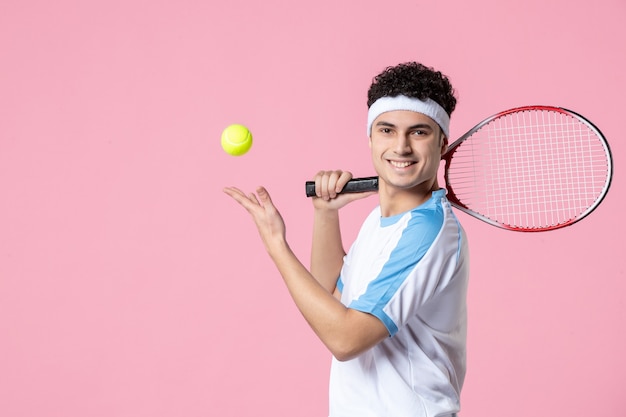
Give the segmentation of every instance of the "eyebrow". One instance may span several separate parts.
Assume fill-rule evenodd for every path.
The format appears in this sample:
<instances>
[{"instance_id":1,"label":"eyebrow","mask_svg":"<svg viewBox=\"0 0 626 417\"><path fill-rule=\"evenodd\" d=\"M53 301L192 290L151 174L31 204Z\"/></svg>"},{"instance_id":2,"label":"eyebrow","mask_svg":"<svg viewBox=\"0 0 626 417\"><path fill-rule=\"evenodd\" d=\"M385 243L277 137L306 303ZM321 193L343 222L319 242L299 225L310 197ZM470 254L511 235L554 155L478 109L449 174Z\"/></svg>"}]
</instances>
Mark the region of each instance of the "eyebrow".
<instances>
[{"instance_id":1,"label":"eyebrow","mask_svg":"<svg viewBox=\"0 0 626 417\"><path fill-rule=\"evenodd\" d=\"M418 123L420 124L413 125L408 127L407 130L411 130L421 128L427 128L433 130L433 126L430 125L426 123ZM396 128L397 126L392 123L384 121L380 121L375 124L375 126L380 126L391 127Z\"/></svg>"}]
</instances>

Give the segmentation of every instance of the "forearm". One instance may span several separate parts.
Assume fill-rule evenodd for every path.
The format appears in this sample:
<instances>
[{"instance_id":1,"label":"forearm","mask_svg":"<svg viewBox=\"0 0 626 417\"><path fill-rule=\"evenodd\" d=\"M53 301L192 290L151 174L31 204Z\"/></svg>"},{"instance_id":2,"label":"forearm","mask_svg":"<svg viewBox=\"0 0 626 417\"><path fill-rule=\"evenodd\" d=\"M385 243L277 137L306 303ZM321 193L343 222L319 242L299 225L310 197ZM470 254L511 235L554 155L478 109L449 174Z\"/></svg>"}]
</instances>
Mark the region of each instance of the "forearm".
<instances>
[{"instance_id":1,"label":"forearm","mask_svg":"<svg viewBox=\"0 0 626 417\"><path fill-rule=\"evenodd\" d=\"M336 286L337 280L343 264L343 258L345 254L342 242L340 227L338 210L330 210L316 209L314 215L314 222L311 255L311 273L315 278L327 291L332 293Z\"/></svg>"},{"instance_id":2,"label":"forearm","mask_svg":"<svg viewBox=\"0 0 626 417\"><path fill-rule=\"evenodd\" d=\"M319 283L296 257L285 242L281 242L272 246L269 252L281 275L297 307L312 329L337 359L344 360L352 358L373 346L387 336L387 331L379 320L369 314L363 313L347 308Z\"/></svg>"},{"instance_id":3,"label":"forearm","mask_svg":"<svg viewBox=\"0 0 626 417\"><path fill-rule=\"evenodd\" d=\"M285 239L286 231L282 218L272 202L266 188L259 187L256 195L247 195L237 188L227 186L223 191L241 204L252 216L267 250L279 270L296 305L317 335L335 356L341 360L349 359L370 348L388 335L386 328L381 321L372 315L347 308L332 295L336 282L336 276L339 272L342 251L339 237L338 216L336 211L330 216L325 216L318 231L323 232L326 227L334 233L322 233L322 236L335 236L334 242L335 276L333 281L324 279L326 286L322 285L302 264L291 251ZM325 248L323 240L317 239L316 252ZM318 270L321 259L316 255ZM322 275L328 275L326 270Z\"/></svg>"}]
</instances>

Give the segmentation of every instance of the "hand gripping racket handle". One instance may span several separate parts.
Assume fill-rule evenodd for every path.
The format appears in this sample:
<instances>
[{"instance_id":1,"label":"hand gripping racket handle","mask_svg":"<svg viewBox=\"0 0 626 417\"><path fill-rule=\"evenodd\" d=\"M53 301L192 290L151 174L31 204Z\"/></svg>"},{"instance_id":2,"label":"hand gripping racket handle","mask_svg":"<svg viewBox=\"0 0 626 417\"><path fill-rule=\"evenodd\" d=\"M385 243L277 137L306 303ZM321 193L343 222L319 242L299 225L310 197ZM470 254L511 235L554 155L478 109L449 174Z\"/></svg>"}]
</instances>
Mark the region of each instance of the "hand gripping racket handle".
<instances>
[{"instance_id":1,"label":"hand gripping racket handle","mask_svg":"<svg viewBox=\"0 0 626 417\"><path fill-rule=\"evenodd\" d=\"M378 177L365 177L363 178L356 178L349 181L344 187L340 193L354 193L359 192L378 191ZM306 181L306 197L312 197L316 196L315 187L315 181Z\"/></svg>"}]
</instances>

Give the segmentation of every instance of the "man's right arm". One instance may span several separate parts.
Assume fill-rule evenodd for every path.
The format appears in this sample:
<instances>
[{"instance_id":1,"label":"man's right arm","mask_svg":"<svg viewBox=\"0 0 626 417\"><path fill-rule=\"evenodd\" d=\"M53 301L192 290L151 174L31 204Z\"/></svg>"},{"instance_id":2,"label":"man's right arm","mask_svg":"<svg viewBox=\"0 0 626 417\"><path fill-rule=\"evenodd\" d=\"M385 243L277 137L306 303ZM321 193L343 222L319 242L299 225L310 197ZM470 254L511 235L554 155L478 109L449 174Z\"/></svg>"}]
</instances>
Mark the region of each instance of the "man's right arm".
<instances>
[{"instance_id":1,"label":"man's right arm","mask_svg":"<svg viewBox=\"0 0 626 417\"><path fill-rule=\"evenodd\" d=\"M337 194L352 177L352 173L345 171L321 171L315 176L316 190L317 197L313 197L314 215L314 222L310 272L321 285L329 292L337 297L340 295L336 288L340 272L343 265L343 259L346 253L342 242L339 218L339 209L352 201L366 197L376 192Z\"/></svg>"},{"instance_id":2,"label":"man's right arm","mask_svg":"<svg viewBox=\"0 0 626 417\"><path fill-rule=\"evenodd\" d=\"M331 293L335 293L337 282L343 263L343 258L345 255L341 237L338 209L320 209L316 208L314 215L313 237L312 242L310 271L315 278L325 289Z\"/></svg>"}]
</instances>

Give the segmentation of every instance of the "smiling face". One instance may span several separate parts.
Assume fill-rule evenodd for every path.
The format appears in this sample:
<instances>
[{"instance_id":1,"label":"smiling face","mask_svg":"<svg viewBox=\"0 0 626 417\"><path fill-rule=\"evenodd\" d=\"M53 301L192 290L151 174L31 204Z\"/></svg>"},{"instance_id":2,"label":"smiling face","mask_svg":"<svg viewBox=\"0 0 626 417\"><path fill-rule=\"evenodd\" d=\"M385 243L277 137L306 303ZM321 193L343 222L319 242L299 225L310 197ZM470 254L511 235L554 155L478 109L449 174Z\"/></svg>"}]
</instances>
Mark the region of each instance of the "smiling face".
<instances>
[{"instance_id":1,"label":"smiling face","mask_svg":"<svg viewBox=\"0 0 626 417\"><path fill-rule=\"evenodd\" d=\"M370 146L374 167L380 179L381 204L384 198L392 198L397 195L405 194L410 196L409 200L422 202L429 197L431 191L438 188L437 179L437 174L441 158L447 147L447 141L438 124L429 117L417 112L397 110L383 113L374 120L370 140Z\"/></svg>"}]
</instances>

